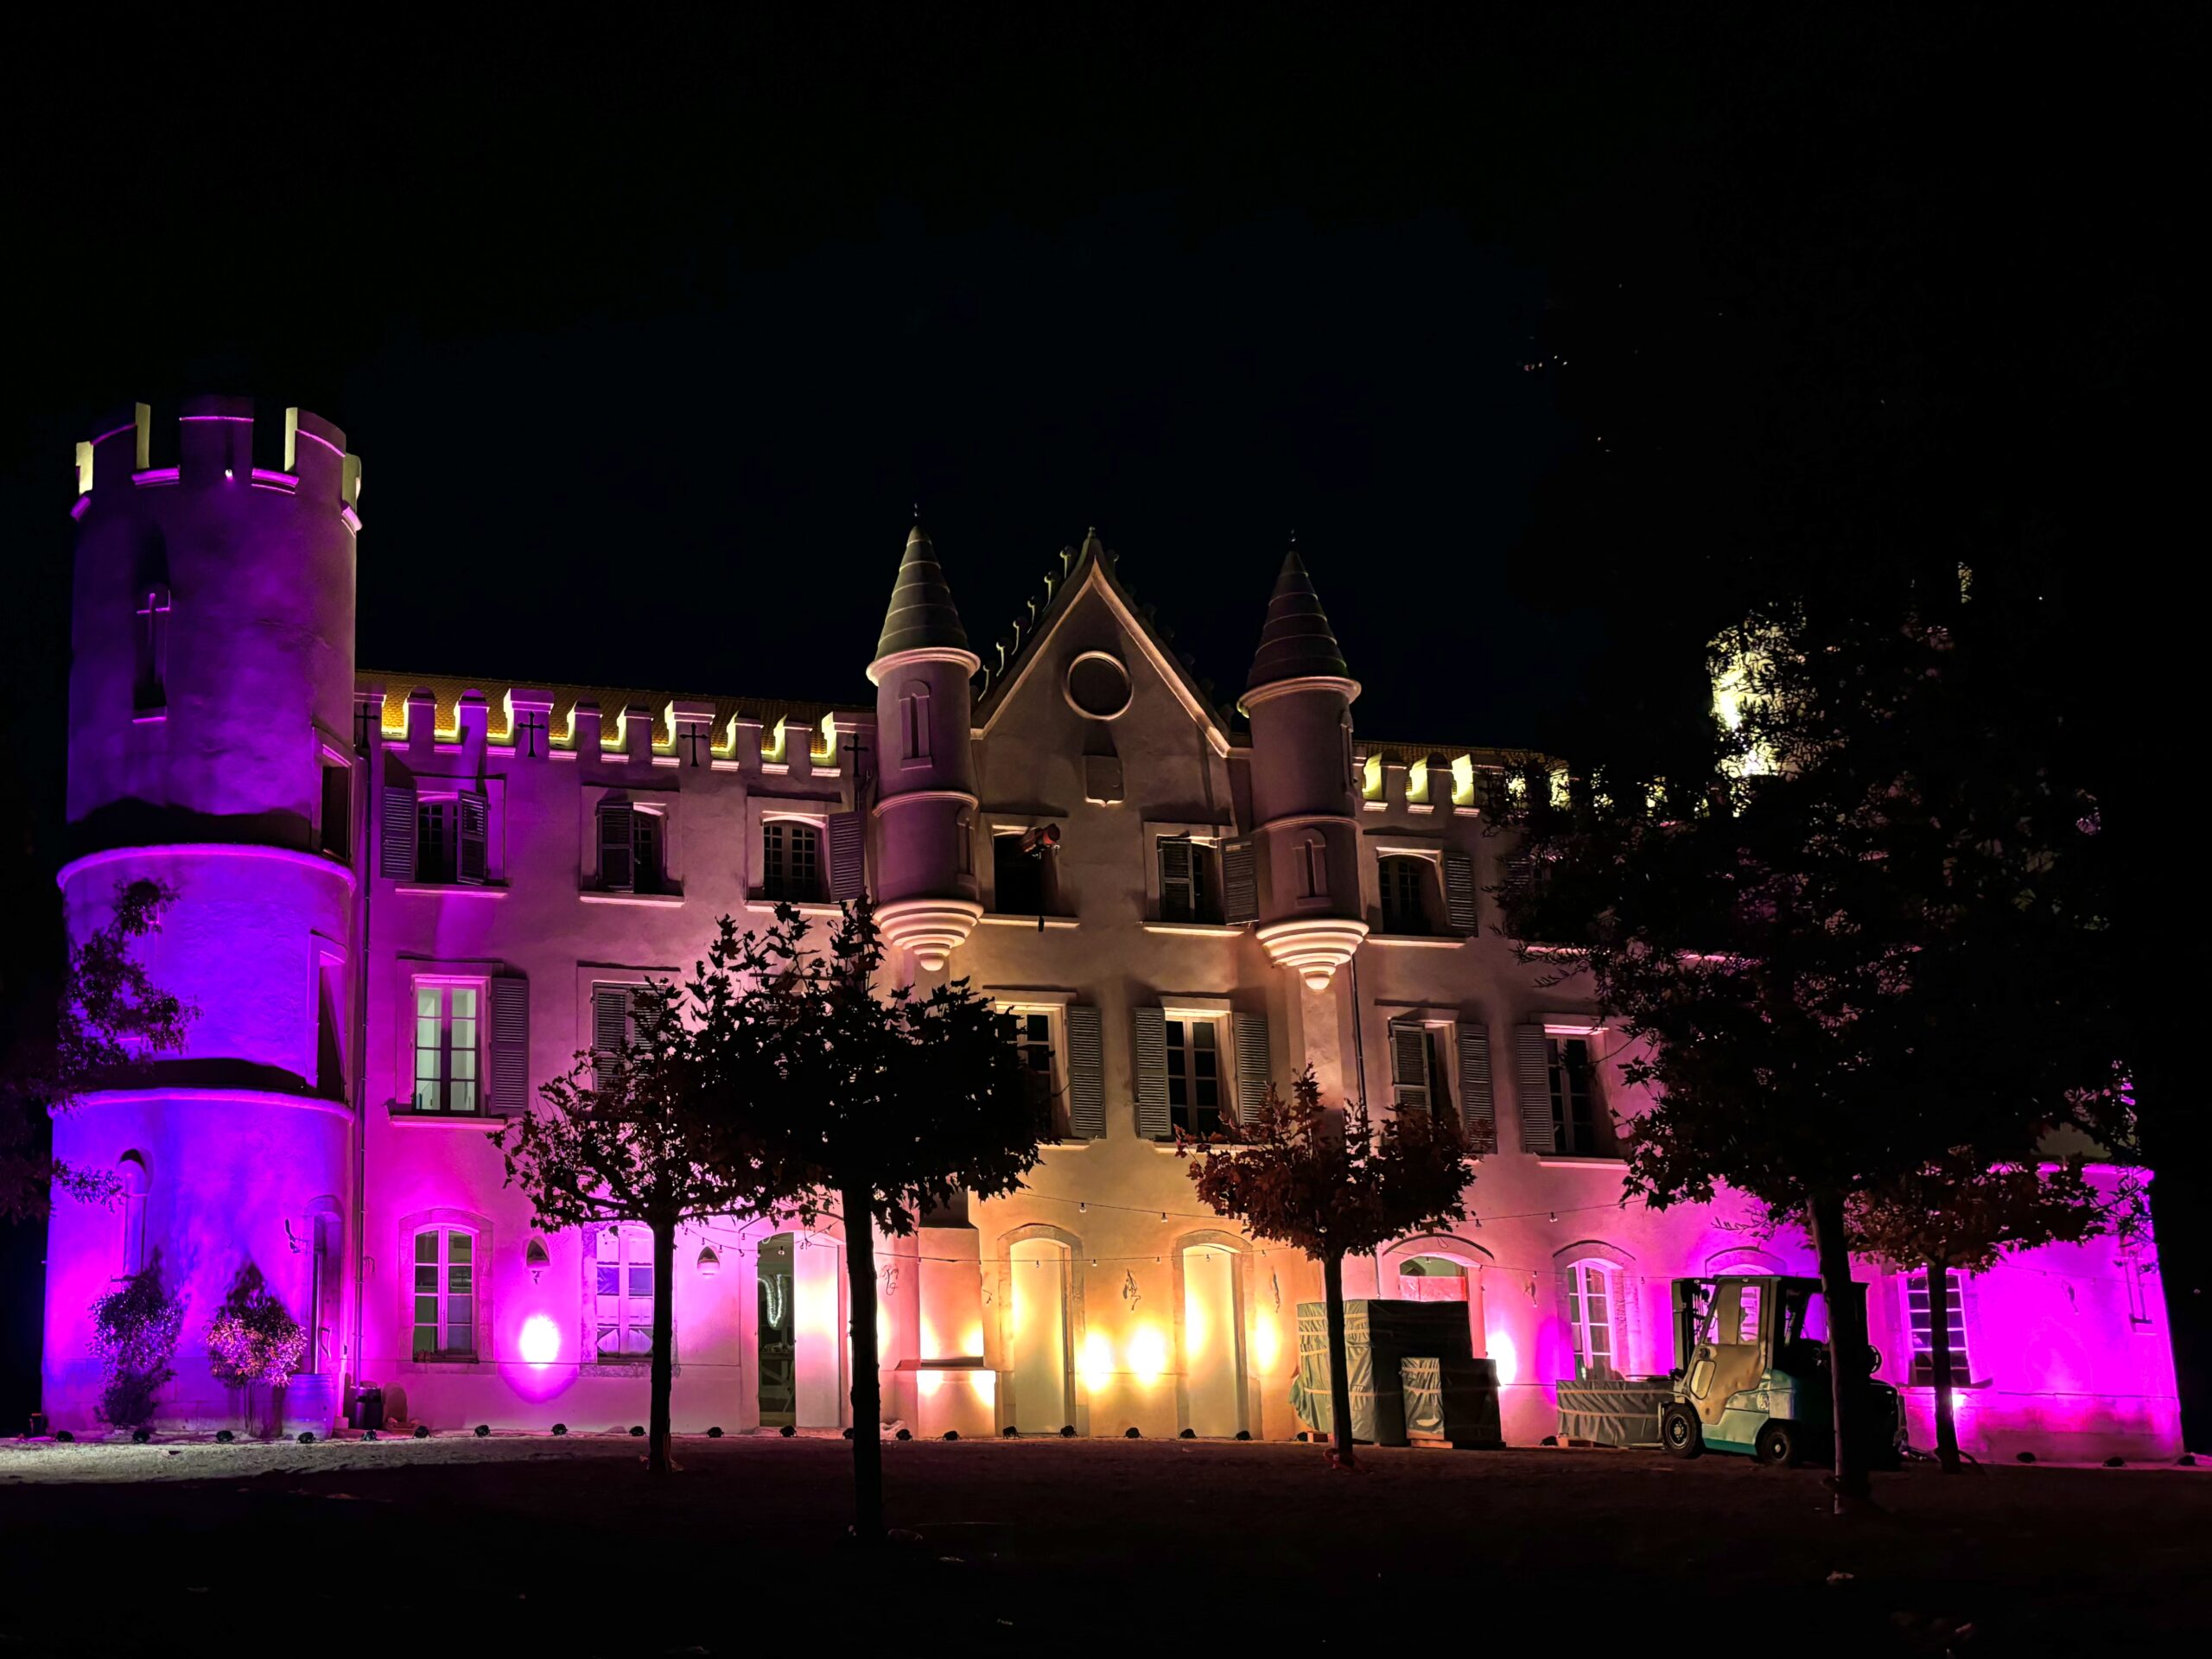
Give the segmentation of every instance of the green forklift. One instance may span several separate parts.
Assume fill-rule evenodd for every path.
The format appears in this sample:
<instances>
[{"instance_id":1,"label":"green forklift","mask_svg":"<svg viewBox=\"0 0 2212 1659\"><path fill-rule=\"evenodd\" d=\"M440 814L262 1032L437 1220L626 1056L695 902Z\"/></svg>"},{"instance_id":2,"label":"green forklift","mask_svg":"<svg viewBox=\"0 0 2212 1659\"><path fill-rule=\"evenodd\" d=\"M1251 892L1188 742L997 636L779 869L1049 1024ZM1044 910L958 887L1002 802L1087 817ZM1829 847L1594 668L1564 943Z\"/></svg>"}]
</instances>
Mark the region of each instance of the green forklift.
<instances>
[{"instance_id":1,"label":"green forklift","mask_svg":"<svg viewBox=\"0 0 2212 1659\"><path fill-rule=\"evenodd\" d=\"M1670 1375L1671 1397L1661 1410L1661 1446L1671 1455L1688 1459L1712 1451L1750 1455L1770 1465L1786 1466L1832 1455L1834 1416L1825 1296L1818 1278L1749 1275L1676 1280L1673 1286L1676 1351L1685 1362ZM1862 1380L1866 1420L1878 1428L1877 1465L1893 1467L1902 1456L1904 1416L1897 1390L1870 1376L1879 1364L1879 1353L1869 1347ZM1853 1292L1863 1300L1866 1287L1854 1283Z\"/></svg>"}]
</instances>

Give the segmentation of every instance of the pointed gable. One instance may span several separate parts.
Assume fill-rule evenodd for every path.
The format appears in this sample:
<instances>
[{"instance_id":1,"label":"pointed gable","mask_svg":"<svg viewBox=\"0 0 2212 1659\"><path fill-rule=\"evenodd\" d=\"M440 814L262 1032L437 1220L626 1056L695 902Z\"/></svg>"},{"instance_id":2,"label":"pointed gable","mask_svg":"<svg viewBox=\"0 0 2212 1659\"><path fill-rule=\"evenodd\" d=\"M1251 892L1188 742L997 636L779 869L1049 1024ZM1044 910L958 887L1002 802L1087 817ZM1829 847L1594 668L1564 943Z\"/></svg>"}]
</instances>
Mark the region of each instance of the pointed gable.
<instances>
[{"instance_id":1,"label":"pointed gable","mask_svg":"<svg viewBox=\"0 0 2212 1659\"><path fill-rule=\"evenodd\" d=\"M975 722L977 734L987 735L998 715L1040 661L1048 658L1047 642L1088 595L1095 594L1108 607L1220 754L1227 754L1230 747L1226 721L1212 700L1117 576L1116 556L1108 551L1093 527L1079 549L1065 550L1060 556L1065 574L1058 579L1047 575L1047 601L1041 607L1030 604L1034 620L1017 617L1014 648L1001 645L984 670L984 690L976 706Z\"/></svg>"}]
</instances>

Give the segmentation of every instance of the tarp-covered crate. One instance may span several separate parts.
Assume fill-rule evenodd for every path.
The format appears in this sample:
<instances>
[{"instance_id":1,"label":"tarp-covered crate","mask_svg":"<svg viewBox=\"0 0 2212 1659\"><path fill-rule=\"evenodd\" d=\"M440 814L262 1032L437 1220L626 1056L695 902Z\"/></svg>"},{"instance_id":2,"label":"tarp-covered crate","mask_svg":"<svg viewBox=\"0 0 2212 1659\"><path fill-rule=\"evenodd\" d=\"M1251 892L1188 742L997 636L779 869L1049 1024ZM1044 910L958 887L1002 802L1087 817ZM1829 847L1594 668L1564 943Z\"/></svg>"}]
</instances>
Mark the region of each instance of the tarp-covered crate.
<instances>
[{"instance_id":1,"label":"tarp-covered crate","mask_svg":"<svg viewBox=\"0 0 2212 1659\"><path fill-rule=\"evenodd\" d=\"M1473 1357L1465 1304L1365 1299L1345 1302L1347 1370L1355 1440L1399 1446L1415 1438L1463 1446L1501 1446L1495 1369L1489 1361ZM1322 1433L1331 1432L1332 1416L1325 1304L1308 1301L1297 1306L1300 1360L1291 1402L1302 1424Z\"/></svg>"},{"instance_id":2,"label":"tarp-covered crate","mask_svg":"<svg viewBox=\"0 0 2212 1659\"><path fill-rule=\"evenodd\" d=\"M1620 1446L1651 1446L1659 1444L1658 1427L1661 1412L1673 1394L1666 1380L1609 1379L1559 1382L1556 1392L1560 1440Z\"/></svg>"}]
</instances>

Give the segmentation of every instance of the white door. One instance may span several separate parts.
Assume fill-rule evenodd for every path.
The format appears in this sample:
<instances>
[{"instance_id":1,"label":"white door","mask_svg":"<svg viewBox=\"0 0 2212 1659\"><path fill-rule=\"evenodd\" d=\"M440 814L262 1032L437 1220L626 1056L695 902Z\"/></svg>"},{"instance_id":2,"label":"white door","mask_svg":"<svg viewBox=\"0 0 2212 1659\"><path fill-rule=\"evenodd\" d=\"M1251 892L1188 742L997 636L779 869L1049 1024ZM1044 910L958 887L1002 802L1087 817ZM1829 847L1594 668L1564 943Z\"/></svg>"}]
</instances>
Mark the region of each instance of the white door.
<instances>
[{"instance_id":1,"label":"white door","mask_svg":"<svg viewBox=\"0 0 2212 1659\"><path fill-rule=\"evenodd\" d=\"M1199 1437L1231 1438L1243 1427L1232 1253L1216 1246L1193 1246L1184 1251L1184 1358L1188 1427Z\"/></svg>"},{"instance_id":2,"label":"white door","mask_svg":"<svg viewBox=\"0 0 2212 1659\"><path fill-rule=\"evenodd\" d=\"M1046 1238L1019 1241L1010 1249L1010 1274L1014 1407L1012 1423L1024 1433L1053 1433L1074 1420L1067 1402L1066 1274L1067 1247Z\"/></svg>"}]
</instances>

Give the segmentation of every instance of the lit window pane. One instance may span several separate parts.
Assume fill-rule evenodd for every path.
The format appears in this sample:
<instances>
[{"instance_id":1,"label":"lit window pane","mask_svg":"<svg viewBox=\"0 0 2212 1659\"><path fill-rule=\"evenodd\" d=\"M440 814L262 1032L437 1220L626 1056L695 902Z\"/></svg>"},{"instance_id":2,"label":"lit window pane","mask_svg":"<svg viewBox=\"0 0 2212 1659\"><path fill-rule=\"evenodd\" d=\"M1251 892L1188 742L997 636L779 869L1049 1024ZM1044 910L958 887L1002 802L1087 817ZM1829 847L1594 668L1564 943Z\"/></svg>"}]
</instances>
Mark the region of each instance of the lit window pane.
<instances>
[{"instance_id":1,"label":"lit window pane","mask_svg":"<svg viewBox=\"0 0 2212 1659\"><path fill-rule=\"evenodd\" d=\"M434 1231L423 1231L415 1236L415 1260L418 1262L435 1262L438 1256L438 1235Z\"/></svg>"}]
</instances>

